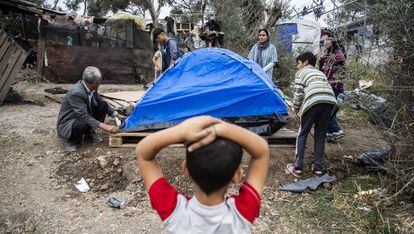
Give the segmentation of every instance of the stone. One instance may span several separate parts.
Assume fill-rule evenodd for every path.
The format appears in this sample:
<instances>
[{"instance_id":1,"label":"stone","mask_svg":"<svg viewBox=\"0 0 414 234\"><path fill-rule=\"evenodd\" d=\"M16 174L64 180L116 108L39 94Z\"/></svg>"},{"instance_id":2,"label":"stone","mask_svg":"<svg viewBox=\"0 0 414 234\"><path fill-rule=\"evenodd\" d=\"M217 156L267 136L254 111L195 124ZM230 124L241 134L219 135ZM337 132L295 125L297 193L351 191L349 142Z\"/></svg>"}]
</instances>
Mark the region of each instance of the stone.
<instances>
[{"instance_id":1,"label":"stone","mask_svg":"<svg viewBox=\"0 0 414 234\"><path fill-rule=\"evenodd\" d=\"M118 166L120 163L120 161L117 157L113 162L114 167L115 166Z\"/></svg>"},{"instance_id":2,"label":"stone","mask_svg":"<svg viewBox=\"0 0 414 234\"><path fill-rule=\"evenodd\" d=\"M32 161L27 161L24 163L28 166L34 166L34 162Z\"/></svg>"},{"instance_id":3,"label":"stone","mask_svg":"<svg viewBox=\"0 0 414 234\"><path fill-rule=\"evenodd\" d=\"M139 173L135 160L133 160L123 165L122 172L122 176L127 179L130 183L133 183L141 181L142 179Z\"/></svg>"},{"instance_id":4,"label":"stone","mask_svg":"<svg viewBox=\"0 0 414 234\"><path fill-rule=\"evenodd\" d=\"M106 158L106 156L102 155L104 156L99 156L97 159L97 161L99 165L102 169L106 168L108 164L108 162Z\"/></svg>"},{"instance_id":5,"label":"stone","mask_svg":"<svg viewBox=\"0 0 414 234\"><path fill-rule=\"evenodd\" d=\"M100 187L101 192L102 191L104 191L108 189L109 187L108 183L104 184Z\"/></svg>"},{"instance_id":6,"label":"stone","mask_svg":"<svg viewBox=\"0 0 414 234\"><path fill-rule=\"evenodd\" d=\"M54 153L54 151L46 151L46 155L50 155Z\"/></svg>"}]
</instances>

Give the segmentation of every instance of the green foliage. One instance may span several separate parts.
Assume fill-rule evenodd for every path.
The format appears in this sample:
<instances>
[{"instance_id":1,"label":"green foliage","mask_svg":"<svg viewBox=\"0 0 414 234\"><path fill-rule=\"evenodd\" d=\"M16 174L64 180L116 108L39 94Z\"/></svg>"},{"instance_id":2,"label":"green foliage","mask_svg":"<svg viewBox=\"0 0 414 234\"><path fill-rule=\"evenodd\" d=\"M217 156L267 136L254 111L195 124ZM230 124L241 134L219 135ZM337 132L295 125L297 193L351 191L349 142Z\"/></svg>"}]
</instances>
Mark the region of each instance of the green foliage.
<instances>
[{"instance_id":1,"label":"green foliage","mask_svg":"<svg viewBox=\"0 0 414 234\"><path fill-rule=\"evenodd\" d=\"M278 87L283 90L286 95L291 96L293 95L293 91L290 86L290 85L294 83L294 78L297 71L295 57L293 54L282 50L283 51L278 51L279 60L278 61L278 65L274 70L273 74L273 78L275 83L278 84Z\"/></svg>"},{"instance_id":2,"label":"green foliage","mask_svg":"<svg viewBox=\"0 0 414 234\"><path fill-rule=\"evenodd\" d=\"M343 76L346 89L351 91L359 87L359 81L362 80L369 81L373 81L373 86L368 90L377 95L383 97L387 99L391 98L390 88L391 80L384 72L379 69L373 68L365 64L360 61L353 59L355 60L348 60L346 64Z\"/></svg>"},{"instance_id":3,"label":"green foliage","mask_svg":"<svg viewBox=\"0 0 414 234\"><path fill-rule=\"evenodd\" d=\"M272 29L276 20L280 18L282 14L287 7L287 1L279 0L270 1L258 0L245 0L241 1L221 0L211 0L210 3L215 13L215 18L220 21L222 30L225 34L225 45L227 48L245 56L247 55L251 47L258 39L258 30L263 27L269 29L272 33ZM266 21L263 12L266 10L270 16L270 20Z\"/></svg>"},{"instance_id":4,"label":"green foliage","mask_svg":"<svg viewBox=\"0 0 414 234\"><path fill-rule=\"evenodd\" d=\"M368 191L382 187L381 178L376 175L371 176L355 177L350 177L338 183L331 191L320 189L308 196L298 194L293 203L283 203L279 210L283 213L288 211L288 217L296 217L290 221L295 228L295 230L307 232L317 229L328 230L333 233L342 232L366 233L393 233L397 231L397 228L400 223L396 219L395 214L388 208L389 202L389 197L372 193L373 194L360 195L362 191ZM302 220L307 220L304 224Z\"/></svg>"}]
</instances>

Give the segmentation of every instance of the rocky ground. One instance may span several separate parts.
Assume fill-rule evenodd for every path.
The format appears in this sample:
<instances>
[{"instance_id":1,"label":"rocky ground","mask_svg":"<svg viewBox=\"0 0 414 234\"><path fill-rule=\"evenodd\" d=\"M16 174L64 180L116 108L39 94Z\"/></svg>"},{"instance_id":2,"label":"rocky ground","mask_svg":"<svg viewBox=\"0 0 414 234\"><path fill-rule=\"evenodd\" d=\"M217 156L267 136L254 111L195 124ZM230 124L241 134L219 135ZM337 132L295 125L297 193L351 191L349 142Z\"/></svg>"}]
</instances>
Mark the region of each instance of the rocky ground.
<instances>
[{"instance_id":1,"label":"rocky ground","mask_svg":"<svg viewBox=\"0 0 414 234\"><path fill-rule=\"evenodd\" d=\"M135 174L134 148L109 148L106 134L103 143L98 144L86 143L76 153L66 154L63 144L56 136L55 126L60 104L49 98L45 98L43 88L54 87L45 83L36 84L23 82L16 88L28 102L6 103L0 107L0 232L26 232L49 233L63 232L90 233L162 233L162 222L151 208L139 174ZM294 156L294 148L272 148L271 153L270 171L263 197L263 202L260 218L255 222L254 233L276 233L297 232L290 220L296 217L290 217L281 208L284 203L312 195L308 193L301 195L282 192L277 189L280 184L294 181L292 176L285 174L284 169L285 164L292 161ZM385 144L377 132L370 124L356 125L349 121L342 121L347 136L337 144L327 144L327 166L330 174L335 175L339 181L351 175L364 173L362 169L344 160L343 155L354 155ZM159 160L169 181L186 194L191 195L191 182L180 172L180 165L184 155L183 148L167 148L160 153ZM329 227L309 226L311 232L320 232L340 231L353 232L352 224L341 228ZM122 209L113 209L105 203L110 195L126 201ZM101 92L123 90L138 90L137 86L102 85ZM74 183L83 177L91 187L91 191L82 194L74 187ZM311 154L313 148L309 146L307 154ZM247 167L246 156L242 166ZM311 163L308 155L307 164ZM230 190L236 191L236 186Z\"/></svg>"}]
</instances>

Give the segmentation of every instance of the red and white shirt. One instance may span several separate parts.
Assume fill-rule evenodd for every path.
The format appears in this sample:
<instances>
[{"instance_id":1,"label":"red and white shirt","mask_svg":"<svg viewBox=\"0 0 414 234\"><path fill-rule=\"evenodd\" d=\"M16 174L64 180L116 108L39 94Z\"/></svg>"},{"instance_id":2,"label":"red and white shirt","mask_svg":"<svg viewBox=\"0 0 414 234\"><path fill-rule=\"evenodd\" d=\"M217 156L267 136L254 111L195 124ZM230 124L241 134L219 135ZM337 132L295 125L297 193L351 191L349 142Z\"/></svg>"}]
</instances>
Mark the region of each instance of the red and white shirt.
<instances>
[{"instance_id":1,"label":"red and white shirt","mask_svg":"<svg viewBox=\"0 0 414 234\"><path fill-rule=\"evenodd\" d=\"M230 196L225 202L214 206L207 206L200 203L195 196L188 198L181 194L167 182L166 178L160 178L151 186L148 192L152 207L156 210L162 220L167 233L201 233L205 234L210 233L251 233L252 225L255 219L259 216L260 210L260 196L254 188L246 182L240 187L239 194Z\"/></svg>"}]
</instances>

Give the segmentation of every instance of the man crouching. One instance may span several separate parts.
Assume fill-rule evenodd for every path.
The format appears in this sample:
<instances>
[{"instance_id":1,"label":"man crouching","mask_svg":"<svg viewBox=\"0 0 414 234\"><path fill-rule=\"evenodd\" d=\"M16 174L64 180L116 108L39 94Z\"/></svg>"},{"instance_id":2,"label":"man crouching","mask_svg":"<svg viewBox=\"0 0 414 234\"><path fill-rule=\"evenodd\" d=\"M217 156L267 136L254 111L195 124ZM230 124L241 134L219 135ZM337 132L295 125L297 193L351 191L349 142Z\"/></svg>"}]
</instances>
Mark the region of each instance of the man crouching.
<instances>
[{"instance_id":1,"label":"man crouching","mask_svg":"<svg viewBox=\"0 0 414 234\"><path fill-rule=\"evenodd\" d=\"M76 150L83 137L93 142L102 142L102 138L97 135L95 131L98 127L110 133L115 133L119 131L116 127L103 123L107 114L113 117L117 117L121 119L125 118L124 116L119 114L102 99L98 93L98 88L102 80L102 76L100 70L95 67L89 66L83 71L82 80L78 81L66 94L62 102L57 123L57 130L58 136L64 139L65 144L67 151L72 152Z\"/></svg>"}]
</instances>

